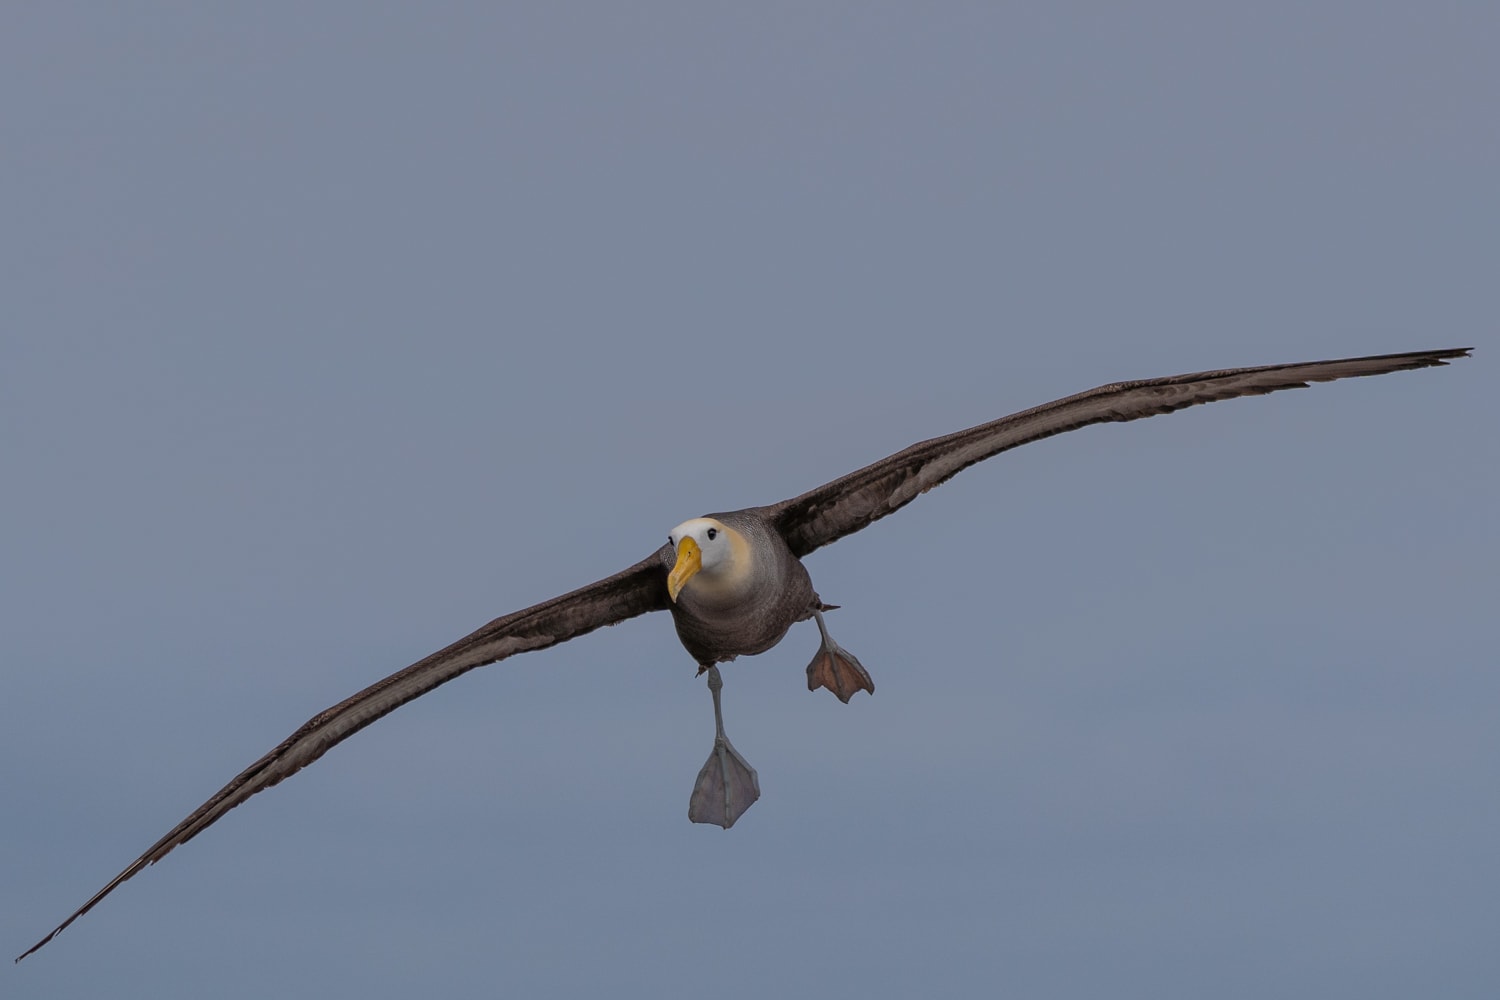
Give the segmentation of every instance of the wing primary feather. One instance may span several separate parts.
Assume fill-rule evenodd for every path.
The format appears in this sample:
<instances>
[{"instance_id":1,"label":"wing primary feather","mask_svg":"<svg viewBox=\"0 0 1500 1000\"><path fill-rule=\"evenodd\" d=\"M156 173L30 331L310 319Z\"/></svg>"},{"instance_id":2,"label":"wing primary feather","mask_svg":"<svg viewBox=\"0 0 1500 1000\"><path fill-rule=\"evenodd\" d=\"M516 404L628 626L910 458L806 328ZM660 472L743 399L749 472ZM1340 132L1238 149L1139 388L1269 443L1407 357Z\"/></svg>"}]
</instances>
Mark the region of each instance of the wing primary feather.
<instances>
[{"instance_id":1,"label":"wing primary feather","mask_svg":"<svg viewBox=\"0 0 1500 1000\"><path fill-rule=\"evenodd\" d=\"M313 717L274 749L250 765L134 861L52 931L14 960L18 962L40 949L130 878L210 826L230 809L306 767L342 741L397 708L468 671L515 654L549 647L602 627L669 606L660 551L621 572L583 588L495 620L445 648L385 678Z\"/></svg>"},{"instance_id":2,"label":"wing primary feather","mask_svg":"<svg viewBox=\"0 0 1500 1000\"><path fill-rule=\"evenodd\" d=\"M1450 360L1470 356L1471 347L1222 370L1108 384L941 437L927 440L801 495L759 510L775 525L799 558L900 509L921 493L934 488L971 465L1015 447L1092 424L1136 420L1210 402L1307 386L1311 383L1446 365Z\"/></svg>"}]
</instances>

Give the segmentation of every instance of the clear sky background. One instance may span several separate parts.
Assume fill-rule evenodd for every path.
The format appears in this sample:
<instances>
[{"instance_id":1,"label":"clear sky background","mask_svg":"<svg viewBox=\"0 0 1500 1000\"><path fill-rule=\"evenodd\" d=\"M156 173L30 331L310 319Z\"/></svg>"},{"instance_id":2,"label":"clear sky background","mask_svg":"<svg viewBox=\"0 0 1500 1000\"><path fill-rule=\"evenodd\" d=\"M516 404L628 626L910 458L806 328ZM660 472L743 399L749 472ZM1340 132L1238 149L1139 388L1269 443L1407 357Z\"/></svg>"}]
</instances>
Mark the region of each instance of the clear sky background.
<instances>
[{"instance_id":1,"label":"clear sky background","mask_svg":"<svg viewBox=\"0 0 1500 1000\"><path fill-rule=\"evenodd\" d=\"M760 774L764 797L731 832L688 824L687 792L712 743L710 697L663 615L475 672L393 714L143 873L40 953L0 973L4 997L597 996L1495 997L1500 989L1500 721L1496 324L1500 266L1500 14L1492 3L1223 4L5 4L0 13L0 498L0 809L0 939L17 955L228 779L317 711L495 617L611 573L654 550L683 518L787 497L919 440L1108 381L1212 368L1452 346L1479 347L1474 360L1073 433L999 457L808 561L837 639L863 659L879 691L848 706L804 688L815 628L725 670L729 733Z\"/></svg>"}]
</instances>

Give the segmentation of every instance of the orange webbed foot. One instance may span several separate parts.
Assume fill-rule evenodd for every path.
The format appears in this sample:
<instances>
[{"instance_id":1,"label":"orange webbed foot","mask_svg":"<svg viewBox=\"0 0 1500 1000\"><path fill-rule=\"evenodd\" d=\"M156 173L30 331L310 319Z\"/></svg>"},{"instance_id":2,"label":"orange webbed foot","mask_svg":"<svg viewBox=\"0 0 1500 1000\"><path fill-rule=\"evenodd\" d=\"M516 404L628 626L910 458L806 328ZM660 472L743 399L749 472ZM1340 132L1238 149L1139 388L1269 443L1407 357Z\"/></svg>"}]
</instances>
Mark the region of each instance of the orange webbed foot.
<instances>
[{"instance_id":1,"label":"orange webbed foot","mask_svg":"<svg viewBox=\"0 0 1500 1000\"><path fill-rule=\"evenodd\" d=\"M822 638L822 645L807 667L808 688L812 692L824 686L846 705L857 691L864 690L874 695L874 684L868 673L856 657L833 641L827 631L820 610L815 610L813 614Z\"/></svg>"}]
</instances>

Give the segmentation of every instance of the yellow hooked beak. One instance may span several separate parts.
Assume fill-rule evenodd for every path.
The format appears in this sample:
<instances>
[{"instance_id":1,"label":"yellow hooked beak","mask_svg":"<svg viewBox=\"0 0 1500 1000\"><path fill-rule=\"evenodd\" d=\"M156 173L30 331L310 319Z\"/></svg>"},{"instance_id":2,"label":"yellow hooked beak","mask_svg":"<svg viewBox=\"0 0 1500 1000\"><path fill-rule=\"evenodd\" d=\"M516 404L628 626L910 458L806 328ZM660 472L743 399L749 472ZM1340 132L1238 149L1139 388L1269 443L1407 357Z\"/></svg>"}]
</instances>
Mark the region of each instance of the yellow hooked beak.
<instances>
[{"instance_id":1,"label":"yellow hooked beak","mask_svg":"<svg viewBox=\"0 0 1500 1000\"><path fill-rule=\"evenodd\" d=\"M675 563L668 577L667 584L670 598L674 603L687 581L701 569L701 549L692 537L684 537L678 545Z\"/></svg>"}]
</instances>

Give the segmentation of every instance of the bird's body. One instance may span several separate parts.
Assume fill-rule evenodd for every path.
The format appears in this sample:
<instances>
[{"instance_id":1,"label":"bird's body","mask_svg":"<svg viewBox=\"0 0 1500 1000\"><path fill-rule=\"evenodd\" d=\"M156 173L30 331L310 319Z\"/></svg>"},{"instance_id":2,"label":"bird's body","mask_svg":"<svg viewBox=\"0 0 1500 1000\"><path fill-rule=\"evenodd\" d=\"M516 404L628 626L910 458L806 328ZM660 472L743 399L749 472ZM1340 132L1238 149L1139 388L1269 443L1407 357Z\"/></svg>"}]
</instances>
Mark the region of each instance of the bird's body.
<instances>
[{"instance_id":1,"label":"bird's body","mask_svg":"<svg viewBox=\"0 0 1500 1000\"><path fill-rule=\"evenodd\" d=\"M717 664L770 649L799 621L814 618L823 641L807 669L809 688L826 687L846 703L858 690L874 691L861 663L830 638L821 613L831 609L820 601L801 559L811 552L887 516L970 465L1020 445L1095 423L1135 420L1203 403L1306 386L1314 382L1439 366L1469 353L1468 349L1443 350L1205 372L1107 385L918 444L782 503L691 519L674 528L669 544L631 567L586 587L505 616L320 713L229 782L16 961L36 951L129 878L216 822L225 812L312 763L337 744L402 705L475 668L523 652L539 650L649 611L670 610L681 642L708 680L715 706L716 741L690 798L690 819L729 827L759 795L758 778L724 736Z\"/></svg>"},{"instance_id":2,"label":"bird's body","mask_svg":"<svg viewBox=\"0 0 1500 1000\"><path fill-rule=\"evenodd\" d=\"M757 509L708 515L685 523L673 531L673 544L662 549L662 562L669 573L678 559L676 544L684 531L714 532L716 537L697 543L701 549L723 542L730 551L729 562L736 570L720 574L699 571L677 596L670 609L680 641L697 663L704 666L731 661L738 656L762 653L779 643L793 624L809 618L819 602L807 570Z\"/></svg>"}]
</instances>

